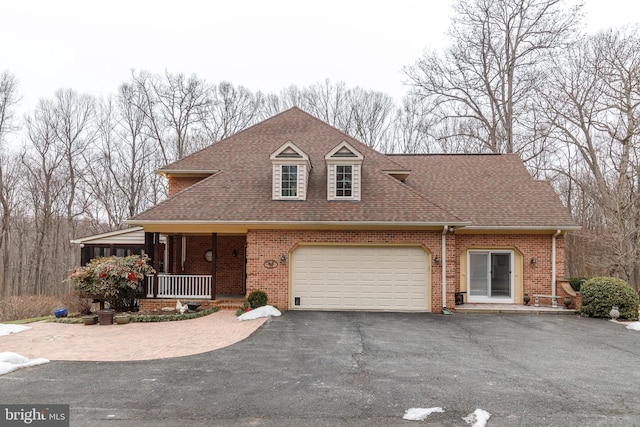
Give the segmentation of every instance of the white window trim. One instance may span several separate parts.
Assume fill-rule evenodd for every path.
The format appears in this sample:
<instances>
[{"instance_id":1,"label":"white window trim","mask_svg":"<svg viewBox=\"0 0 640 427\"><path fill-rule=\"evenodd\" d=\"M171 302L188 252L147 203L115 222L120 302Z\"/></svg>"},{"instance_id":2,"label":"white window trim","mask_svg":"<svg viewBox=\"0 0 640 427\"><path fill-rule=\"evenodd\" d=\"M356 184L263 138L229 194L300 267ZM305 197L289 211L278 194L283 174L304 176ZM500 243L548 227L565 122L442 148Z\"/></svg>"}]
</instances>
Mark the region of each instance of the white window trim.
<instances>
[{"instance_id":1,"label":"white window trim","mask_svg":"<svg viewBox=\"0 0 640 427\"><path fill-rule=\"evenodd\" d=\"M280 186L279 197L282 199L298 199L300 191L299 190L299 172L300 166L296 164L279 164L280 170ZM284 173L283 170L286 166L287 168L292 167L296 167L295 176L295 195L284 195L283 192L284 189L283 186L284 181L283 180Z\"/></svg>"},{"instance_id":2,"label":"white window trim","mask_svg":"<svg viewBox=\"0 0 640 427\"><path fill-rule=\"evenodd\" d=\"M308 183L311 166L309 157L289 140L277 150L271 154L270 159L272 163L272 200L306 200ZM283 166L297 166L296 196L282 196L282 172ZM284 152L290 155L283 155Z\"/></svg>"},{"instance_id":3,"label":"white window trim","mask_svg":"<svg viewBox=\"0 0 640 427\"><path fill-rule=\"evenodd\" d=\"M355 169L354 165L348 164L335 164L336 171L335 172L336 176L335 180L334 197L337 199L353 199L355 191L354 186L354 181ZM342 167L348 167L351 169L350 172L351 178L350 183L349 181L350 186L349 190L351 194L349 195L339 195L340 190L346 190L338 188L338 173L339 175L338 169Z\"/></svg>"},{"instance_id":4,"label":"white window trim","mask_svg":"<svg viewBox=\"0 0 640 427\"><path fill-rule=\"evenodd\" d=\"M327 166L327 200L332 201L361 201L362 177L362 171L363 155L347 142L343 141L325 156L325 162ZM350 166L352 175L351 186L351 196L337 196L337 166ZM336 155L342 151L348 151L354 155L344 156Z\"/></svg>"}]
</instances>

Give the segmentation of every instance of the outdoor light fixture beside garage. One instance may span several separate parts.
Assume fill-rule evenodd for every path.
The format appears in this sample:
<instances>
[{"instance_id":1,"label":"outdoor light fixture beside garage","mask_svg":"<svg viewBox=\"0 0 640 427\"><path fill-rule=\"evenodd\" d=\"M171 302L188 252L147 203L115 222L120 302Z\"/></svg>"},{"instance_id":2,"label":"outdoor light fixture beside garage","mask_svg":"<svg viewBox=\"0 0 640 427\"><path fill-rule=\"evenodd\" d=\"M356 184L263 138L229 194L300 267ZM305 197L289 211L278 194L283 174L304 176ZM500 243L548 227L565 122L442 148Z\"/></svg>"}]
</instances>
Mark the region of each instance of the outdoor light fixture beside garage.
<instances>
[{"instance_id":1,"label":"outdoor light fixture beside garage","mask_svg":"<svg viewBox=\"0 0 640 427\"><path fill-rule=\"evenodd\" d=\"M438 255L435 255L434 259L434 263L437 265L441 264L440 263L440 259Z\"/></svg>"}]
</instances>

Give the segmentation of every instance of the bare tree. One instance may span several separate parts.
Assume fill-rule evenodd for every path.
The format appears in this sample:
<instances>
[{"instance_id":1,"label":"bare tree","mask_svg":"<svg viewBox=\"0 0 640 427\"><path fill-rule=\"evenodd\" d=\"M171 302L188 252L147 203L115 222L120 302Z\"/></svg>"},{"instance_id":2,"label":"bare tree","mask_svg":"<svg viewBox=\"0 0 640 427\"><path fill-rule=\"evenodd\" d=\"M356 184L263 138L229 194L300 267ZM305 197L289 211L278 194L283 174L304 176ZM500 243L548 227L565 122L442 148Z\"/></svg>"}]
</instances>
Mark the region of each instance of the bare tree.
<instances>
[{"instance_id":1,"label":"bare tree","mask_svg":"<svg viewBox=\"0 0 640 427\"><path fill-rule=\"evenodd\" d=\"M230 136L256 123L264 117L264 99L262 93L254 94L244 87L240 86L236 88L230 82L222 82L211 90L211 99L203 112L202 121L205 139L199 148L200 148Z\"/></svg>"},{"instance_id":2,"label":"bare tree","mask_svg":"<svg viewBox=\"0 0 640 427\"><path fill-rule=\"evenodd\" d=\"M369 91L356 87L350 91L349 98L349 106L351 110L352 124L352 131L351 135L358 139L369 146L384 152L389 152L393 150L393 143L392 139L393 129L395 122L395 106L392 98L380 92Z\"/></svg>"},{"instance_id":3,"label":"bare tree","mask_svg":"<svg viewBox=\"0 0 640 427\"><path fill-rule=\"evenodd\" d=\"M414 66L406 67L404 71L415 91L431 108L437 120L445 126L441 138L466 140L473 151L519 153L526 159L535 156L538 151L533 147L528 115L532 98L539 83L539 70L557 48L561 47L573 36L580 18L580 5L565 9L561 0L463 0L457 3L450 33L453 45L442 54L435 52L426 53Z\"/></svg>"},{"instance_id":4,"label":"bare tree","mask_svg":"<svg viewBox=\"0 0 640 427\"><path fill-rule=\"evenodd\" d=\"M78 195L88 164L84 161L87 152L90 152L95 138L95 120L94 99L88 95L81 95L70 89L56 91L53 102L53 127L55 134L55 143L64 157L64 165L60 172L62 180L66 181L61 195L64 199L64 207L65 232L61 234L61 240L58 250L63 262L58 264L67 265L69 269L76 263L77 254L73 253L70 241L75 237L75 219L85 212L85 207L82 199Z\"/></svg>"},{"instance_id":5,"label":"bare tree","mask_svg":"<svg viewBox=\"0 0 640 427\"><path fill-rule=\"evenodd\" d=\"M211 102L210 87L203 81L194 76L186 77L182 74L172 74L167 71L163 77L144 72L132 75L132 85L141 95L137 107L145 116L146 131L150 137L154 139L161 153L164 165L179 159L199 148L192 137L196 127L201 123L206 114L206 110Z\"/></svg>"},{"instance_id":6,"label":"bare tree","mask_svg":"<svg viewBox=\"0 0 640 427\"><path fill-rule=\"evenodd\" d=\"M588 261L602 274L616 274L638 286L640 278L640 154L637 149L640 136L640 38L636 27L622 30L612 30L586 38L567 51L566 55L557 59L555 66L548 74L548 82L542 110L546 112L553 137L565 145L565 156L575 159L571 168L560 167L555 171L562 174L578 188L583 205L571 203L575 213L595 236L604 249Z\"/></svg>"},{"instance_id":7,"label":"bare tree","mask_svg":"<svg viewBox=\"0 0 640 427\"><path fill-rule=\"evenodd\" d=\"M27 279L32 285L32 293L38 295L43 294L47 284L55 280L52 269L53 265L47 262L48 258L55 259L54 243L55 219L60 213L61 205L61 195L64 191L64 182L62 170L64 166L65 156L64 150L57 144L55 110L53 102L49 100L41 100L32 115L26 118L27 135L30 145L22 152L22 159L27 175L26 188L29 198L31 211L26 213L34 219L34 240L32 244L34 255L33 265L29 270Z\"/></svg>"},{"instance_id":8,"label":"bare tree","mask_svg":"<svg viewBox=\"0 0 640 427\"><path fill-rule=\"evenodd\" d=\"M7 160L5 142L6 135L13 130L13 109L18 101L18 83L16 78L12 75L5 71L0 74L0 204L2 207L2 217L0 235L0 249L2 253L2 274L0 278L0 298L8 294L9 255L10 255L9 241L11 218L10 194L13 190L12 185L11 178L6 176L7 165L6 160Z\"/></svg>"},{"instance_id":9,"label":"bare tree","mask_svg":"<svg viewBox=\"0 0 640 427\"><path fill-rule=\"evenodd\" d=\"M137 106L141 101L142 94L130 85L125 84L120 87L118 95L107 99L100 106L98 139L100 143L99 151L95 153L88 177L92 190L91 197L97 205L92 215L95 222L100 223L110 230L120 228L124 220L133 216L142 210L150 206L155 198L149 194L157 189L151 185L151 178L155 168L161 167L160 160L155 154L155 144L145 131L145 115Z\"/></svg>"},{"instance_id":10,"label":"bare tree","mask_svg":"<svg viewBox=\"0 0 640 427\"><path fill-rule=\"evenodd\" d=\"M428 107L415 96L409 94L403 98L402 108L396 108L396 116L392 128L393 134L391 138L393 145L387 152L406 153L428 153L431 149L429 142L433 138L430 138L431 125L428 121L430 117L428 113Z\"/></svg>"}]
</instances>

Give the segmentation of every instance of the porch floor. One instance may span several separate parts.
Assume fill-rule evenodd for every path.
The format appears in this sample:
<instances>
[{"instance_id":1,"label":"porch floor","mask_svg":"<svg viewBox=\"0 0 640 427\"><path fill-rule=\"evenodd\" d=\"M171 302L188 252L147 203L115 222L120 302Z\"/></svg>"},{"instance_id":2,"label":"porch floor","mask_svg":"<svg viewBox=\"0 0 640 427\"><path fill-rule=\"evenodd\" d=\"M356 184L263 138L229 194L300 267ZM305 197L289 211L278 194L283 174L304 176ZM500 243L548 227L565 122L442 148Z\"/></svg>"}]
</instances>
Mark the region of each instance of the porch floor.
<instances>
[{"instance_id":1,"label":"porch floor","mask_svg":"<svg viewBox=\"0 0 640 427\"><path fill-rule=\"evenodd\" d=\"M543 314L566 315L574 315L578 313L578 311L574 309L568 309L560 305L556 308L549 306L539 306L537 307L532 304L527 306L519 304L503 304L481 303L466 303L461 305L457 305L453 307L456 313L485 313L489 314L504 313L527 314Z\"/></svg>"}]
</instances>

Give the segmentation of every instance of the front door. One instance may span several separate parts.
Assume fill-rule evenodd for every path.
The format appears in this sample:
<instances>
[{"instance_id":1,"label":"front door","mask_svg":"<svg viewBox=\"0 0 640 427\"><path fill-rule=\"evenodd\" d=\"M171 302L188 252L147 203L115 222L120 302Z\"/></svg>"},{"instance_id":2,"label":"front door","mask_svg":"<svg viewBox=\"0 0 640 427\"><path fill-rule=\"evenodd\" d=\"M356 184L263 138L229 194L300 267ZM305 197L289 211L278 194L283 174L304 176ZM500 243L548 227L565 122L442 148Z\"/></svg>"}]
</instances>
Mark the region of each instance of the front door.
<instances>
[{"instance_id":1,"label":"front door","mask_svg":"<svg viewBox=\"0 0 640 427\"><path fill-rule=\"evenodd\" d=\"M468 302L502 302L513 303L513 251L468 251Z\"/></svg>"}]
</instances>

